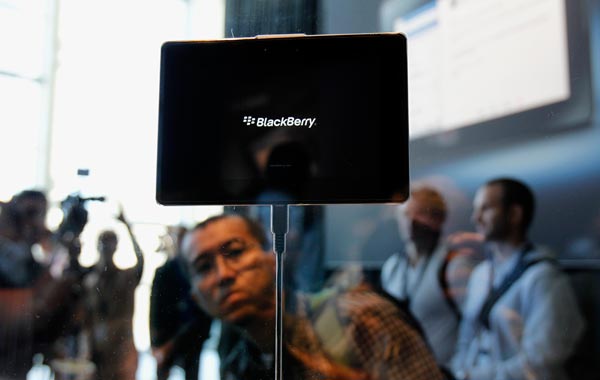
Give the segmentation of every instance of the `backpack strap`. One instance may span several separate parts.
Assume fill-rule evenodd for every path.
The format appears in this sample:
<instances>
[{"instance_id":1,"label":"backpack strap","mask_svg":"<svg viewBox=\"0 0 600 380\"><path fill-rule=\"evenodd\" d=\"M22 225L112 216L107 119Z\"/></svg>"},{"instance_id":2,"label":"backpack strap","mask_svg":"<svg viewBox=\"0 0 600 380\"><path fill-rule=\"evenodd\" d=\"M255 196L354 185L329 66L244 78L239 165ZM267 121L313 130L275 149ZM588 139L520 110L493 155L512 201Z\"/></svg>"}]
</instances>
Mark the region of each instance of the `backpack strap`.
<instances>
[{"instance_id":1,"label":"backpack strap","mask_svg":"<svg viewBox=\"0 0 600 380\"><path fill-rule=\"evenodd\" d=\"M440 267L438 273L438 280L446 302L448 306L459 322L462 318L462 314L458 305L452 295L450 290L450 286L448 282L447 273L448 268L450 261L454 258L455 254L455 250L448 250Z\"/></svg>"},{"instance_id":2,"label":"backpack strap","mask_svg":"<svg viewBox=\"0 0 600 380\"><path fill-rule=\"evenodd\" d=\"M547 257L540 258L531 260L527 260L527 254L535 248L531 243L527 243L521 252L519 253L520 257L514 269L503 281L500 285L489 293L482 307L478 316L479 321L486 329L490 329L489 317L492 309L495 304L511 287L523 274L528 268L540 262L545 261L553 262L553 260Z\"/></svg>"}]
</instances>

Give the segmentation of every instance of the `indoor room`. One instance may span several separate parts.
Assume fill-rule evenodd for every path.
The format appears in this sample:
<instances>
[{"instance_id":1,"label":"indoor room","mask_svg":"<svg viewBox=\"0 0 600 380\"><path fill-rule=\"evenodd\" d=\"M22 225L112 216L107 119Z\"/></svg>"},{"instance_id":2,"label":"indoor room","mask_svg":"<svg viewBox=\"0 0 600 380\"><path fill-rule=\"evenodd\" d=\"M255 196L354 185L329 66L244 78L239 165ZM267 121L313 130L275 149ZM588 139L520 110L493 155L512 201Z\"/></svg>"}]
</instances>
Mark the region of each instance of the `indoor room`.
<instances>
[{"instance_id":1,"label":"indoor room","mask_svg":"<svg viewBox=\"0 0 600 380\"><path fill-rule=\"evenodd\" d=\"M0 353L0 380L117 379L161 380L324 379L517 379L596 380L600 378L600 171L600 101L600 0L104 0L0 0ZM282 175L285 187L267 181L278 146L287 160L302 160L303 170ZM227 290L256 268L265 271L260 279L247 281L254 300L236 301ZM285 208L285 253L277 252L273 211ZM234 118L247 136L227 145L219 141ZM229 316L256 305L256 313L271 311L266 321ZM232 233L242 221L242 235L206 249L218 233ZM320 134L328 122L343 126L352 144L338 131ZM380 198L376 191L397 180L403 183ZM189 134L168 134L183 119ZM397 48L378 43L389 39L399 43ZM210 304L218 291L228 294ZM242 45L261 49L233 51Z\"/></svg>"}]
</instances>

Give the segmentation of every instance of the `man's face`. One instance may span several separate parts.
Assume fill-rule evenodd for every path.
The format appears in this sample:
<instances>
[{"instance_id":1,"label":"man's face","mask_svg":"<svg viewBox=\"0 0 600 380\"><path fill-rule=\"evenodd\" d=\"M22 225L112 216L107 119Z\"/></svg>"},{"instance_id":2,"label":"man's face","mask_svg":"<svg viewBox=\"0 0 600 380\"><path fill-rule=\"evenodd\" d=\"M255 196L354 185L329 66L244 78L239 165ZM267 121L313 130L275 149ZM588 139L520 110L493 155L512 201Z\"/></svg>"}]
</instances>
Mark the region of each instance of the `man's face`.
<instances>
[{"instance_id":1,"label":"man's face","mask_svg":"<svg viewBox=\"0 0 600 380\"><path fill-rule=\"evenodd\" d=\"M474 211L472 216L472 220L476 227L477 232L483 235L486 241L500 241L505 240L508 236L510 228L508 216L503 204L503 190L501 186L497 185L481 187L476 194L474 201Z\"/></svg>"},{"instance_id":2,"label":"man's face","mask_svg":"<svg viewBox=\"0 0 600 380\"><path fill-rule=\"evenodd\" d=\"M193 289L198 303L210 315L228 322L242 326L249 321L260 319L272 319L274 315L274 276L274 256L263 251L258 241L250 233L243 219L233 216L209 223L205 228L193 231L188 249L186 251L186 257L191 269Z\"/></svg>"},{"instance_id":3,"label":"man's face","mask_svg":"<svg viewBox=\"0 0 600 380\"><path fill-rule=\"evenodd\" d=\"M27 240L33 243L39 242L45 234L46 230L45 222L47 207L46 201L35 199L23 199L21 207L23 214L23 218L24 222L23 227L23 232L26 239Z\"/></svg>"},{"instance_id":4,"label":"man's face","mask_svg":"<svg viewBox=\"0 0 600 380\"><path fill-rule=\"evenodd\" d=\"M445 217L442 211L431 203L428 198L419 194L414 194L407 203L399 209L398 221L401 235L405 241L412 241L417 249L419 253L431 253L438 243Z\"/></svg>"},{"instance_id":5,"label":"man's face","mask_svg":"<svg viewBox=\"0 0 600 380\"><path fill-rule=\"evenodd\" d=\"M103 257L111 260L115 253L117 248L118 243L116 237L108 236L104 236L98 240L98 250Z\"/></svg>"},{"instance_id":6,"label":"man's face","mask_svg":"<svg viewBox=\"0 0 600 380\"><path fill-rule=\"evenodd\" d=\"M439 212L434 212L431 207L427 202L426 198L415 196L410 199L404 207L404 216L409 222L415 221L422 225L429 227L432 230L441 231L444 220L444 217L439 214Z\"/></svg>"}]
</instances>

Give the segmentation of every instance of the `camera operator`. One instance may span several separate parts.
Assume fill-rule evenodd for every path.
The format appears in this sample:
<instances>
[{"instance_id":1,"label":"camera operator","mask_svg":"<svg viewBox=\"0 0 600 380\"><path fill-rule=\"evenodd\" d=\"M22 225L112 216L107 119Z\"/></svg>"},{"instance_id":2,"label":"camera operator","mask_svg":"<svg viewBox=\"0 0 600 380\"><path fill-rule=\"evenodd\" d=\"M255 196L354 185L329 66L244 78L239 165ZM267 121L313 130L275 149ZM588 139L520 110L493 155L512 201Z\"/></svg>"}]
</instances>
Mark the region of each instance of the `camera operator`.
<instances>
[{"instance_id":1,"label":"camera operator","mask_svg":"<svg viewBox=\"0 0 600 380\"><path fill-rule=\"evenodd\" d=\"M142 251L122 210L116 218L126 227L133 246L137 261L134 267L127 269L119 269L115 264L113 258L117 248L118 239L116 233L110 230L103 231L98 238L98 250L100 254L100 259L85 280L87 314L89 321L91 340L91 358L96 366L96 379L101 380L111 379L128 380L134 380L137 368L138 356L134 343L132 323L134 310L134 301L135 291L142 277L144 262Z\"/></svg>"},{"instance_id":2,"label":"camera operator","mask_svg":"<svg viewBox=\"0 0 600 380\"><path fill-rule=\"evenodd\" d=\"M24 379L32 365L32 358L35 353L41 352L46 353L56 339L64 333L71 318L72 309L81 293L80 283L83 273L76 260L80 251L78 237L87 221L87 214L82 201L66 213L60 228L54 234L46 227L45 222L48 203L44 193L36 190L26 190L12 197L10 201L1 205L0 222L0 379ZM51 273L50 266L54 260L54 253L62 251L74 258L62 273ZM37 244L44 247L53 254L48 260L36 260L31 249Z\"/></svg>"}]
</instances>

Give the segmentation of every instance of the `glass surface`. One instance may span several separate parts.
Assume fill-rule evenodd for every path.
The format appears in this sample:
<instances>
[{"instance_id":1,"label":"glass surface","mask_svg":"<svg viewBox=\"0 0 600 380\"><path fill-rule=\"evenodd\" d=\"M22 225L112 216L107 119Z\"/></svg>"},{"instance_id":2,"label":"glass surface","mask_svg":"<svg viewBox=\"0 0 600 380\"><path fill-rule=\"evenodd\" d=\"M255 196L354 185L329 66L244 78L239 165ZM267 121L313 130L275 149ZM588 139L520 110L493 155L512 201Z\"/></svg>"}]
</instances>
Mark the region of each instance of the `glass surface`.
<instances>
[{"instance_id":1,"label":"glass surface","mask_svg":"<svg viewBox=\"0 0 600 380\"><path fill-rule=\"evenodd\" d=\"M459 378L490 379L495 377L598 380L600 349L600 171L598 107L600 47L600 2L596 0L497 1L493 0L311 0L273 1L225 0L99 2L59 1L57 63L49 113L37 83L17 76L36 77L52 55L39 40L40 24L35 2L0 1L0 29L15 27L2 35L0 62L1 193L0 237L0 377L12 379L84 378L122 369L119 379L227 379L272 378L275 331L273 255L270 250L270 209L266 206L225 208L259 221L268 234L265 240L236 223L212 221L184 240L181 226L190 227L223 209L185 206L161 207L154 201L160 45L165 41L294 33L319 34L372 33L404 29L408 34L412 139L409 148L412 197L403 205L348 205L291 207L284 259L284 379L437 379L442 363ZM533 247L511 229L523 219L527 206L501 203L502 184L483 184L497 177L513 177L527 184L535 196L535 210L527 236ZM210 304L209 286L190 273L192 257L217 252L245 256L233 265L223 255L213 255L223 305ZM518 277L502 296L482 314L484 299L503 283L503 277ZM101 253L113 251L111 233L98 244L98 234L107 228L115 231L119 240L113 260L98 261ZM120 202L143 255L137 255L128 227L118 219ZM45 206L35 194L11 195L38 186L49 195ZM243 250L220 249L230 238L244 239ZM466 47L474 60L463 62L452 54ZM103 360L102 353L123 349L118 359ZM475 327L476 335L458 334L461 327ZM81 198L106 195L104 203ZM462 346L458 336L476 337ZM77 169L89 169L89 175L77 175ZM204 172L188 173L202 181ZM201 309L216 317L210 323ZM253 267L260 275L245 277ZM65 198L78 190L80 198Z\"/></svg>"},{"instance_id":2,"label":"glass surface","mask_svg":"<svg viewBox=\"0 0 600 380\"><path fill-rule=\"evenodd\" d=\"M28 80L0 75L0 123L3 127L2 133L3 137L0 140L0 170L10 181L4 182L0 193L1 199L8 199L13 194L35 182L40 171L38 157L41 148L37 138L40 131L40 126L42 115L42 90L39 84Z\"/></svg>"},{"instance_id":3,"label":"glass surface","mask_svg":"<svg viewBox=\"0 0 600 380\"><path fill-rule=\"evenodd\" d=\"M42 76L44 68L46 49L45 43L46 39L48 14L46 12L47 1L43 0L35 1L0 1L0 49L3 53L3 57L0 61L0 71L32 78L38 78Z\"/></svg>"}]
</instances>

